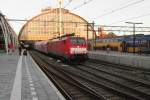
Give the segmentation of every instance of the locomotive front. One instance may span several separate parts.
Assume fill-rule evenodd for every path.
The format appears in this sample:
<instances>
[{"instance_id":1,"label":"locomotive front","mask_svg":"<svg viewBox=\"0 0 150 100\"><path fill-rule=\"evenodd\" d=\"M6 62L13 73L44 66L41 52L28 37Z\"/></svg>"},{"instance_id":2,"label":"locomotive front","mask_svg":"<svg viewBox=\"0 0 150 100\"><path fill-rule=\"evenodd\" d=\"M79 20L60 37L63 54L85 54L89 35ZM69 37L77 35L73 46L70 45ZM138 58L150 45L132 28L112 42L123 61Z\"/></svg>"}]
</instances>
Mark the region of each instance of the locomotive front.
<instances>
[{"instance_id":1,"label":"locomotive front","mask_svg":"<svg viewBox=\"0 0 150 100\"><path fill-rule=\"evenodd\" d=\"M87 60L88 58L87 44L85 40L85 38L79 37L70 37L70 59L74 61L82 61L80 62Z\"/></svg>"}]
</instances>

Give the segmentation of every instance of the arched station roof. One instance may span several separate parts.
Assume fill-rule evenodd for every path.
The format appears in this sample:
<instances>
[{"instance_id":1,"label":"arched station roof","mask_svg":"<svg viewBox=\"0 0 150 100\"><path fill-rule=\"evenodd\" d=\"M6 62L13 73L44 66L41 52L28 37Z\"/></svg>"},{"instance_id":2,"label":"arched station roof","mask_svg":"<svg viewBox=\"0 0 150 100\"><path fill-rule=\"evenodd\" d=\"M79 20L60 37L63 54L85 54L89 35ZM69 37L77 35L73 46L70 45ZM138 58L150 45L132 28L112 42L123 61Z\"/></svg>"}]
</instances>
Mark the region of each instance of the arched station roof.
<instances>
[{"instance_id":1,"label":"arched station roof","mask_svg":"<svg viewBox=\"0 0 150 100\"><path fill-rule=\"evenodd\" d=\"M19 40L31 40L35 41L40 40L44 40L51 39L60 35L59 30L59 8L49 8L42 10L42 13L34 17L27 22L22 28L19 34ZM74 33L75 33L75 35L82 37L87 37L87 23L88 25L88 30L92 30L93 28L89 25L87 21L78 15L72 13L65 9L61 9L62 14L61 16L62 22L61 20L62 25L61 23L62 32L61 35L65 34ZM93 32L91 31L88 32L88 37L91 38Z\"/></svg>"}]
</instances>

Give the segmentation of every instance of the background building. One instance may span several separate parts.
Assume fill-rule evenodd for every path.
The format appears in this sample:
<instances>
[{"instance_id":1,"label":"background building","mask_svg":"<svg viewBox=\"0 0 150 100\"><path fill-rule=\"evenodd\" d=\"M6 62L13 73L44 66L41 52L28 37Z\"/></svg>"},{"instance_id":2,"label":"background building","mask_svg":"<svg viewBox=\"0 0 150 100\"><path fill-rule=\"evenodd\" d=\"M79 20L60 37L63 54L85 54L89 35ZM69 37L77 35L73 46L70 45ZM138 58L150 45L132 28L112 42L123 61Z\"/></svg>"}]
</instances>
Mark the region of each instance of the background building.
<instances>
[{"instance_id":1,"label":"background building","mask_svg":"<svg viewBox=\"0 0 150 100\"><path fill-rule=\"evenodd\" d=\"M76 36L88 38L86 37L90 38L88 39L92 38L93 30L92 26L84 19L78 15L71 13L67 10L62 8L61 11L61 28L62 32L60 34L59 29L60 28L59 25L60 21L59 20L59 8L55 8L55 9L49 7L49 8L42 10L42 13L34 17L25 24L22 28L19 34L19 40L29 40L33 41L38 40L45 40L53 38L58 36L61 35L73 33L75 33ZM89 32L86 31L89 30ZM87 34L88 32L88 36Z\"/></svg>"}]
</instances>

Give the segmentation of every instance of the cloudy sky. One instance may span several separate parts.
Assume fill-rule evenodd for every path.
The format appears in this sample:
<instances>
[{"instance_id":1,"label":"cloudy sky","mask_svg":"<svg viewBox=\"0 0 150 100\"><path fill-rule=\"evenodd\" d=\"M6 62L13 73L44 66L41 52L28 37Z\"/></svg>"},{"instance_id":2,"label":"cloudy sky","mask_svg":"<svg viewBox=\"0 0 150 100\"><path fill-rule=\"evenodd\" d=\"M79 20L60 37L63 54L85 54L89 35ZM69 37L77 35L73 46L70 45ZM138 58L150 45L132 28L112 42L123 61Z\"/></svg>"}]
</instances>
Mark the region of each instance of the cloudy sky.
<instances>
[{"instance_id":1,"label":"cloudy sky","mask_svg":"<svg viewBox=\"0 0 150 100\"><path fill-rule=\"evenodd\" d=\"M79 15L86 19L86 20L90 22L94 21L96 24L101 25L128 25L124 22L130 21L131 22L142 22L143 24L137 26L146 26L150 27L150 0L64 0L63 4L63 8L67 4L66 9L69 9L71 12ZM0 0L0 11L9 19L29 19L38 14L40 14L41 10L49 6L53 7L54 8L59 7L58 1L56 0ZM10 23L16 32L20 32L19 31L25 22L10 22Z\"/></svg>"}]
</instances>

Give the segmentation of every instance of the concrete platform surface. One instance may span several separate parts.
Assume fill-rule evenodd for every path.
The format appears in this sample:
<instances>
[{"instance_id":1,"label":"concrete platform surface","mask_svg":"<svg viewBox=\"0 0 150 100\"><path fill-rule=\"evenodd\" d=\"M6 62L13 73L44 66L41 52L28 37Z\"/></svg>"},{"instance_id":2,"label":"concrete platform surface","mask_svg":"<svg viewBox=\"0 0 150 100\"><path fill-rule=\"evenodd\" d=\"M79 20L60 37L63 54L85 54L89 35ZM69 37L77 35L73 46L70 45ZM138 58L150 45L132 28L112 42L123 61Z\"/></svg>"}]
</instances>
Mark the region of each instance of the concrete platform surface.
<instances>
[{"instance_id":1,"label":"concrete platform surface","mask_svg":"<svg viewBox=\"0 0 150 100\"><path fill-rule=\"evenodd\" d=\"M94 51L89 51L89 58L94 59L100 60L113 63L125 65L134 67L146 69L150 69L150 54L149 56L141 55L130 53L125 53L110 51L110 52L98 50Z\"/></svg>"},{"instance_id":2,"label":"concrete platform surface","mask_svg":"<svg viewBox=\"0 0 150 100\"><path fill-rule=\"evenodd\" d=\"M16 52L11 55L4 54L0 54L0 100L65 100L63 96L61 94L53 84L46 76L36 64L33 60L29 54L26 56L19 56L17 52Z\"/></svg>"},{"instance_id":3,"label":"concrete platform surface","mask_svg":"<svg viewBox=\"0 0 150 100\"><path fill-rule=\"evenodd\" d=\"M19 56L17 55L7 55L4 53L0 53L0 100L9 100L10 98L10 96L14 80L16 72L17 65L19 58Z\"/></svg>"}]
</instances>

